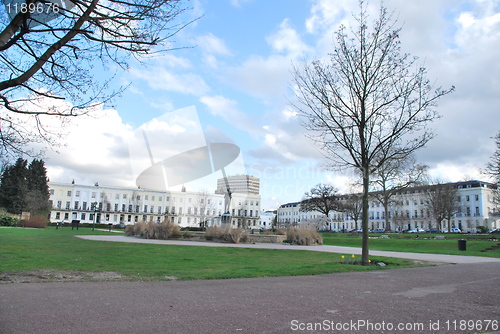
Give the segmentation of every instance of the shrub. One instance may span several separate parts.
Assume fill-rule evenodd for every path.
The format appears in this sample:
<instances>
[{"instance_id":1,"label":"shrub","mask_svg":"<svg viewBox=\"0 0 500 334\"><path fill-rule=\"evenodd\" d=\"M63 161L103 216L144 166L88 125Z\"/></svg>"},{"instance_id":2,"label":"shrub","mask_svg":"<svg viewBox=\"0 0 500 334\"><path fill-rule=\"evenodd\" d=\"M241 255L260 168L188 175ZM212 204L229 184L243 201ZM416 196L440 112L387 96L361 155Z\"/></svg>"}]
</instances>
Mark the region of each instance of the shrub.
<instances>
[{"instance_id":1,"label":"shrub","mask_svg":"<svg viewBox=\"0 0 500 334\"><path fill-rule=\"evenodd\" d=\"M47 226L47 218L42 216L34 216L29 219L25 220L20 220L18 224L18 226L22 227L39 228L46 228Z\"/></svg>"},{"instance_id":2,"label":"shrub","mask_svg":"<svg viewBox=\"0 0 500 334\"><path fill-rule=\"evenodd\" d=\"M221 229L217 226L209 226L211 227L207 227L205 233L205 239L209 240L220 239L221 235L223 234Z\"/></svg>"},{"instance_id":3,"label":"shrub","mask_svg":"<svg viewBox=\"0 0 500 334\"><path fill-rule=\"evenodd\" d=\"M287 230L286 230L282 228L277 228L275 232L276 235L285 235L287 234Z\"/></svg>"},{"instance_id":4,"label":"shrub","mask_svg":"<svg viewBox=\"0 0 500 334\"><path fill-rule=\"evenodd\" d=\"M207 228L205 234L205 238L208 240L216 240L226 242L235 243L244 242L248 242L249 238L248 231L240 228L233 228L229 225L221 227L217 226L212 226Z\"/></svg>"},{"instance_id":5,"label":"shrub","mask_svg":"<svg viewBox=\"0 0 500 334\"><path fill-rule=\"evenodd\" d=\"M17 218L9 216L9 215L0 214L0 226L17 226L19 222L19 221Z\"/></svg>"},{"instance_id":6,"label":"shrub","mask_svg":"<svg viewBox=\"0 0 500 334\"><path fill-rule=\"evenodd\" d=\"M323 241L321 236L314 227L306 226L302 225L298 227L292 227L288 228L286 233L287 239L291 244L304 245L322 245Z\"/></svg>"},{"instance_id":7,"label":"shrub","mask_svg":"<svg viewBox=\"0 0 500 334\"><path fill-rule=\"evenodd\" d=\"M181 235L180 227L176 224L169 221L165 221L160 224L153 222L147 222L149 223L141 222L135 223L134 225L130 225L126 226L125 231L125 235L130 236L134 236L147 239L167 239L177 237Z\"/></svg>"},{"instance_id":8,"label":"shrub","mask_svg":"<svg viewBox=\"0 0 500 334\"><path fill-rule=\"evenodd\" d=\"M478 233L487 233L489 231L488 227L484 226L477 226Z\"/></svg>"}]
</instances>

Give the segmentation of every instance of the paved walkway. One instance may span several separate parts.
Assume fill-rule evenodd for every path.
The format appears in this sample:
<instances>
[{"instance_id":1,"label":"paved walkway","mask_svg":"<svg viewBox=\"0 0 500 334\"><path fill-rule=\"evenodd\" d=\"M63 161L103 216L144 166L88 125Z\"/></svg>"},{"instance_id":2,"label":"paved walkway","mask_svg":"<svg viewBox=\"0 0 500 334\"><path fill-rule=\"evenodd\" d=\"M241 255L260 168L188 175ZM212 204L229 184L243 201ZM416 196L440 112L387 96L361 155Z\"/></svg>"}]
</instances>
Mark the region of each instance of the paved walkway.
<instances>
[{"instance_id":1,"label":"paved walkway","mask_svg":"<svg viewBox=\"0 0 500 334\"><path fill-rule=\"evenodd\" d=\"M326 252L336 253L350 255L350 254L361 255L361 248L323 245L321 246L302 246L271 243L242 244L220 243L191 241L171 240L144 239L133 237L120 236L90 235L82 235L77 237L88 240L118 242L128 242L154 244L216 247L256 248L259 249L277 249L304 250ZM410 259L435 262L458 264L495 262L500 264L500 258L494 258L471 256L449 255L418 253L411 253L387 251L382 251L370 250L370 255Z\"/></svg>"},{"instance_id":2,"label":"paved walkway","mask_svg":"<svg viewBox=\"0 0 500 334\"><path fill-rule=\"evenodd\" d=\"M500 283L500 266L496 263L476 263L362 272L355 272L308 276L212 280L152 282L97 282L0 284L0 334L60 334L67 333L90 334L102 333L111 334L161 333L174 334L225 334L230 333L255 334L308 333L434 333L458 333L462 334L497 331L500 320L500 305L496 288Z\"/></svg>"}]
</instances>

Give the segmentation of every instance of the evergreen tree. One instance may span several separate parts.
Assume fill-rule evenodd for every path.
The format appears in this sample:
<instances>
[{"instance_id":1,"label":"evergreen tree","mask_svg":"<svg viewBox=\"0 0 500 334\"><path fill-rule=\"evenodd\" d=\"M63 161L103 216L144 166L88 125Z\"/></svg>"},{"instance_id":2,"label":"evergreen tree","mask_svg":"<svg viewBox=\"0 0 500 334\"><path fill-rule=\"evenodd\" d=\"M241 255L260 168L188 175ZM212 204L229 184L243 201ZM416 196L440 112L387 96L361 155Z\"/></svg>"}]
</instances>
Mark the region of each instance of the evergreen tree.
<instances>
[{"instance_id":1,"label":"evergreen tree","mask_svg":"<svg viewBox=\"0 0 500 334\"><path fill-rule=\"evenodd\" d=\"M27 184L28 188L26 200L27 205L26 210L34 214L44 213L50 209L49 200L49 191L48 182L45 165L43 160L34 159L30 164L28 168L27 179Z\"/></svg>"},{"instance_id":2,"label":"evergreen tree","mask_svg":"<svg viewBox=\"0 0 500 334\"><path fill-rule=\"evenodd\" d=\"M5 208L9 212L15 214L21 214L26 208L26 200L28 188L27 177L28 172L27 167L27 161L21 158L18 158L15 164L7 167L5 169L2 176L0 188L0 192L1 206Z\"/></svg>"}]
</instances>

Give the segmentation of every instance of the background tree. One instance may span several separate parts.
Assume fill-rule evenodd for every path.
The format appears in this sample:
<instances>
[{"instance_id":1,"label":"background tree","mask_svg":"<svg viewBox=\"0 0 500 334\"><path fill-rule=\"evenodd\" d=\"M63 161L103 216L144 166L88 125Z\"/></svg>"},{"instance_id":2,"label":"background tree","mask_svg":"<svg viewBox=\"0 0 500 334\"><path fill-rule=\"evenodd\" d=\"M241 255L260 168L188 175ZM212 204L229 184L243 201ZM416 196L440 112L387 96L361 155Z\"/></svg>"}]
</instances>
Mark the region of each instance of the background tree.
<instances>
[{"instance_id":1,"label":"background tree","mask_svg":"<svg viewBox=\"0 0 500 334\"><path fill-rule=\"evenodd\" d=\"M2 176L0 187L1 206L5 208L9 212L13 214L20 214L24 211L26 211L27 205L27 201L26 201L28 189L27 177L28 173L27 166L27 161L19 157L14 164L6 167Z\"/></svg>"},{"instance_id":2,"label":"background tree","mask_svg":"<svg viewBox=\"0 0 500 334\"><path fill-rule=\"evenodd\" d=\"M302 200L300 204L301 208L299 209L302 211L317 211L323 214L327 217L331 211L339 210L340 206L339 198L338 193L338 189L331 185L327 184L318 184L309 191L305 193Z\"/></svg>"},{"instance_id":3,"label":"background tree","mask_svg":"<svg viewBox=\"0 0 500 334\"><path fill-rule=\"evenodd\" d=\"M358 230L358 223L362 216L362 194L358 193L351 193L351 194L343 196L341 202L342 204L341 211L345 213L347 217L353 220L355 224L355 229Z\"/></svg>"},{"instance_id":4,"label":"background tree","mask_svg":"<svg viewBox=\"0 0 500 334\"><path fill-rule=\"evenodd\" d=\"M393 197L399 192L410 187L415 186L422 183L427 171L428 167L424 165L417 164L413 155L409 155L406 158L398 160L390 160L375 171L371 182L374 191L370 195L377 200L381 204L384 209L385 227L385 231L391 231L391 225L389 208L393 202Z\"/></svg>"},{"instance_id":5,"label":"background tree","mask_svg":"<svg viewBox=\"0 0 500 334\"><path fill-rule=\"evenodd\" d=\"M51 132L43 124L44 116L77 116L88 112L92 107L106 102L118 92L108 90L108 83L113 75L102 81L93 76L93 66L103 66L112 73L109 63L126 70L130 58L140 58L155 52L173 49L167 41L185 26L175 20L184 10L181 0L132 0L128 1L110 0L76 0L54 1L27 0L14 6L14 2L5 2L5 8L0 13L0 153L16 155L25 151L25 145L33 141L52 141ZM30 126L26 126L27 120L31 120Z\"/></svg>"},{"instance_id":6,"label":"background tree","mask_svg":"<svg viewBox=\"0 0 500 334\"><path fill-rule=\"evenodd\" d=\"M385 8L381 5L378 19L374 21L370 31L365 3L360 0L360 14L356 19L358 24L356 30L351 30L349 35L345 26L341 26L336 35L334 50L328 62L314 61L295 69L293 79L296 98L294 105L311 137L320 145L327 159L331 161L332 168L353 167L362 175L363 191L363 209L362 224L363 230L362 253L362 264L368 264L368 245L369 195L370 175L389 162L404 159L416 150L424 146L434 136L427 125L438 116L435 107L436 100L454 89L434 88L426 78L426 70L416 64L416 58L411 58L406 54L401 54L399 36L401 28L397 27Z\"/></svg>"},{"instance_id":7,"label":"background tree","mask_svg":"<svg viewBox=\"0 0 500 334\"><path fill-rule=\"evenodd\" d=\"M496 184L496 189L493 189L493 202L495 205L495 214L498 215L500 214L499 206L500 208L500 189L498 188L500 185L500 131L494 138L496 149L489 162L487 163L486 168L483 173L490 177Z\"/></svg>"},{"instance_id":8,"label":"background tree","mask_svg":"<svg viewBox=\"0 0 500 334\"><path fill-rule=\"evenodd\" d=\"M490 176L496 183L500 183L500 130L497 135L494 137L496 148L496 149L490 160L487 164L484 173Z\"/></svg>"},{"instance_id":9,"label":"background tree","mask_svg":"<svg viewBox=\"0 0 500 334\"><path fill-rule=\"evenodd\" d=\"M33 159L31 163L29 164L27 172L27 185L26 206L26 210L30 212L33 215L45 213L50 210L49 198L50 196L48 183L47 172L43 160Z\"/></svg>"},{"instance_id":10,"label":"background tree","mask_svg":"<svg viewBox=\"0 0 500 334\"><path fill-rule=\"evenodd\" d=\"M429 211L434 218L436 222L438 230L441 230L441 225L444 219L448 220L448 231L451 231L451 219L453 218L454 214L458 212L460 203L458 200L459 196L458 190L453 183L448 183L444 184L438 181L438 182L431 186L427 193L428 204L427 205Z\"/></svg>"}]
</instances>

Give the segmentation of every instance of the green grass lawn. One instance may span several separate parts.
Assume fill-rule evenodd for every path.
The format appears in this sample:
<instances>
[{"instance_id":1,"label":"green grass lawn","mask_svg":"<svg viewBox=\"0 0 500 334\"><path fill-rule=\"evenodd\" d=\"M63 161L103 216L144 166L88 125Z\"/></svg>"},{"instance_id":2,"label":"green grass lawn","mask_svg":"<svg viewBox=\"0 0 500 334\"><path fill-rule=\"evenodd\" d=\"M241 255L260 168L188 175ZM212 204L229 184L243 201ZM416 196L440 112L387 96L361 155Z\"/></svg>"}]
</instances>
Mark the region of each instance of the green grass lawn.
<instances>
[{"instance_id":1,"label":"green grass lawn","mask_svg":"<svg viewBox=\"0 0 500 334\"><path fill-rule=\"evenodd\" d=\"M158 245L93 241L76 238L75 235L92 234L114 234L109 232L93 231L89 228L81 228L77 231L67 227L57 229L50 227L45 229L7 228L0 228L0 273L25 272L44 270L63 272L100 272L110 271L119 273L133 280L161 280L171 276L183 280L304 275L312 275L339 272L373 270L381 267L342 264L341 254L336 254L298 250L267 250L238 248ZM386 262L388 268L415 266L411 260L377 257L372 260Z\"/></svg>"},{"instance_id":2,"label":"green grass lawn","mask_svg":"<svg viewBox=\"0 0 500 334\"><path fill-rule=\"evenodd\" d=\"M484 252L480 251L499 243L500 241L491 240L492 236L485 235L475 236L449 234L440 234L447 238L444 240L433 239L436 235L419 234L418 238L414 235L409 234L403 235L400 234L390 235L390 239L379 238L379 235L373 234L369 241L370 250L392 251L422 253L479 256L500 258L500 249ZM323 233L323 244L328 245L356 247L361 247L361 235ZM467 251L458 251L458 239L463 238L467 240L466 246Z\"/></svg>"}]
</instances>

